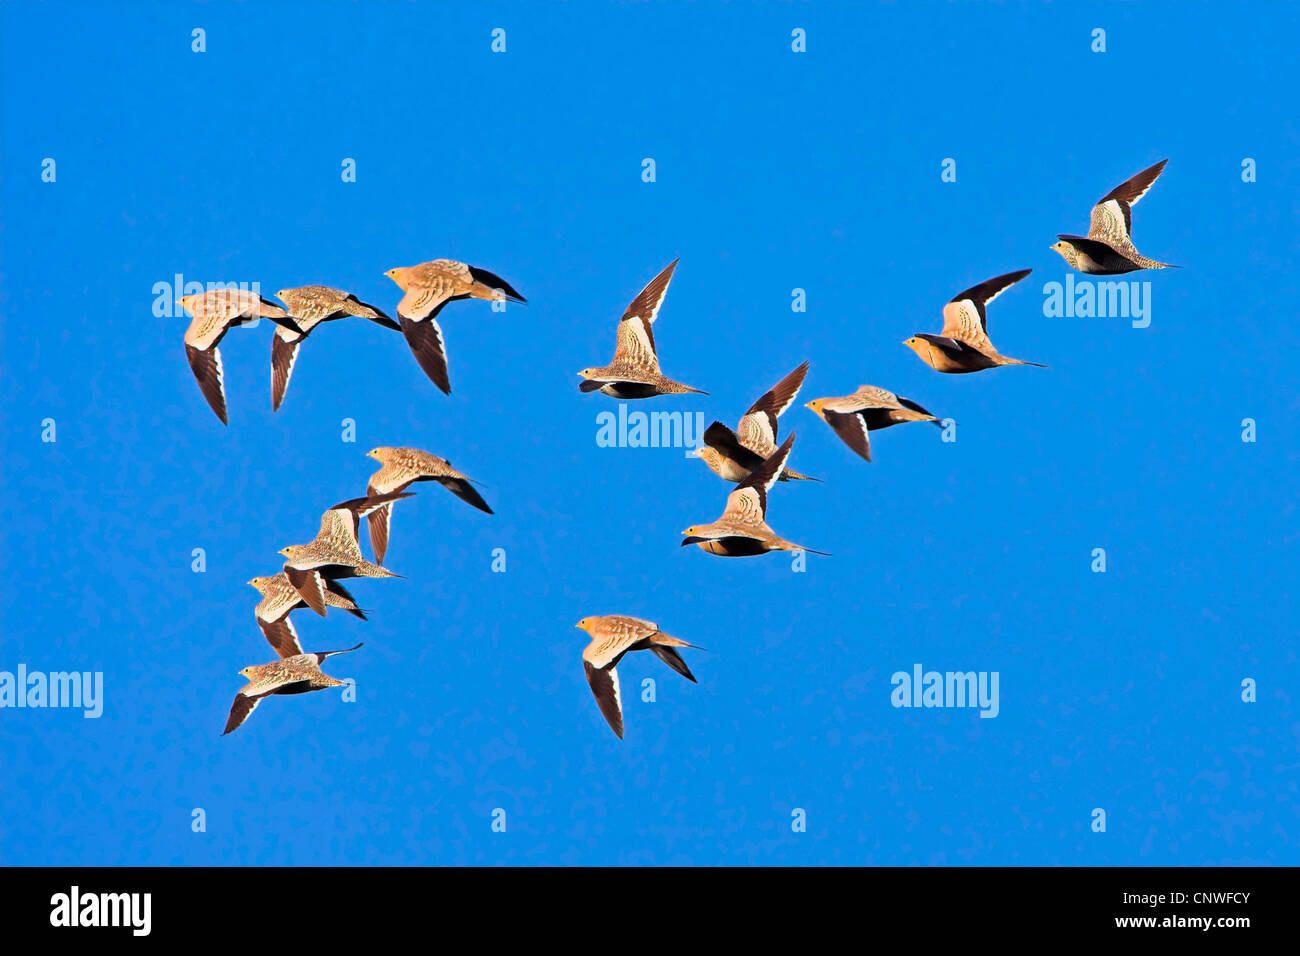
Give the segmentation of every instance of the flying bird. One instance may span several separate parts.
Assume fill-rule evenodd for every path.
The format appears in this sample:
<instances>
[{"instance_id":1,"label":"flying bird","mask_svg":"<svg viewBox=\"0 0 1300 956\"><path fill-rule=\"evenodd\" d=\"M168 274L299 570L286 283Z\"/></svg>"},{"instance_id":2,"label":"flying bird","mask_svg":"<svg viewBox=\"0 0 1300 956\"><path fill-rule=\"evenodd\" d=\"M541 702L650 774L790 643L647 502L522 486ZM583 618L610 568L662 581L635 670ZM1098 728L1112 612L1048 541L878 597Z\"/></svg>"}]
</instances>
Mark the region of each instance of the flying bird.
<instances>
[{"instance_id":1,"label":"flying bird","mask_svg":"<svg viewBox=\"0 0 1300 956\"><path fill-rule=\"evenodd\" d=\"M317 538L307 544L289 546L278 552L285 557L284 573L308 607L324 617L326 610L326 582L353 577L385 578L400 576L379 565L366 560L362 555L358 539L359 520L381 505L414 495L408 494L385 494L341 502L323 513Z\"/></svg>"},{"instance_id":2,"label":"flying bird","mask_svg":"<svg viewBox=\"0 0 1300 956\"><path fill-rule=\"evenodd\" d=\"M308 606L284 572L272 576L256 577L247 582L263 596L255 609L255 616L259 626L267 640L281 658L302 654L303 650L289 615L294 610ZM367 619L364 611L357 607L350 593L338 581L325 581L324 601L326 606L345 610L363 620Z\"/></svg>"},{"instance_id":3,"label":"flying bird","mask_svg":"<svg viewBox=\"0 0 1300 956\"><path fill-rule=\"evenodd\" d=\"M902 343L915 351L921 359L937 371L952 374L968 373L1006 365L1028 365L1041 368L1046 366L1001 355L988 338L986 306L1009 287L1029 275L1032 270L1022 270L987 280L955 296L943 309L944 325L939 335L917 333Z\"/></svg>"},{"instance_id":4,"label":"flying bird","mask_svg":"<svg viewBox=\"0 0 1300 956\"><path fill-rule=\"evenodd\" d=\"M593 638L582 654L586 676L601 712L616 735L622 740L624 732L619 680L616 667L625 654L631 651L648 649L674 670L692 682L697 681L675 648L680 647L700 648L694 645L662 633L655 623L624 615L604 615L583 618L574 626L587 632Z\"/></svg>"},{"instance_id":5,"label":"flying bird","mask_svg":"<svg viewBox=\"0 0 1300 956\"><path fill-rule=\"evenodd\" d=\"M447 357L442 332L436 316L448 302L470 298L497 301L527 302L505 280L486 270L450 259L438 259L413 266L389 269L385 274L403 290L404 295L396 308L401 329L420 366L433 383L447 395L451 392Z\"/></svg>"},{"instance_id":6,"label":"flying bird","mask_svg":"<svg viewBox=\"0 0 1300 956\"><path fill-rule=\"evenodd\" d=\"M467 503L488 514L494 513L472 483L472 479L452 467L448 461L416 448L397 448L384 446L373 449L366 454L380 462L382 467L369 478L367 494L374 496L403 491L413 483L419 481L436 481ZM370 542L377 561L382 563L386 553L391 527L392 504L383 504L369 513Z\"/></svg>"},{"instance_id":7,"label":"flying bird","mask_svg":"<svg viewBox=\"0 0 1300 956\"><path fill-rule=\"evenodd\" d=\"M380 310L357 299L353 294L331 287L319 285L309 285L281 290L275 294L287 307L287 311L299 328L298 333L284 327L277 329L272 341L272 410L278 410L286 392L300 345L319 324L352 316L364 318L390 329L400 331L400 326Z\"/></svg>"},{"instance_id":8,"label":"flying bird","mask_svg":"<svg viewBox=\"0 0 1300 956\"><path fill-rule=\"evenodd\" d=\"M227 408L221 357L218 345L230 328L255 322L258 318L268 318L286 330L297 333L302 331L283 309L256 293L240 289L225 288L184 296L178 301L193 317L184 337L187 359L203 394L212 409L223 424L228 424Z\"/></svg>"},{"instance_id":9,"label":"flying bird","mask_svg":"<svg viewBox=\"0 0 1300 956\"><path fill-rule=\"evenodd\" d=\"M943 429L942 421L918 404L880 387L863 385L849 396L819 398L805 404L835 431L838 436L855 452L870 463L871 459L869 431L887 428L900 423L921 421L930 422Z\"/></svg>"},{"instance_id":10,"label":"flying bird","mask_svg":"<svg viewBox=\"0 0 1300 956\"><path fill-rule=\"evenodd\" d=\"M687 527L682 546L695 544L708 553L726 557L738 557L756 555L776 550L795 551L809 551L816 554L827 554L803 547L779 536L766 523L765 517L768 493L778 480L785 467L794 439L793 432L776 452L737 485L728 496L724 511L720 518L711 523Z\"/></svg>"},{"instance_id":11,"label":"flying bird","mask_svg":"<svg viewBox=\"0 0 1300 956\"><path fill-rule=\"evenodd\" d=\"M667 378L660 371L653 331L653 327L674 271L679 261L675 259L638 294L627 308L617 326L615 354L609 366L583 369L577 373L583 380L578 387L583 393L597 391L621 399L638 399L667 394L708 393Z\"/></svg>"},{"instance_id":12,"label":"flying bird","mask_svg":"<svg viewBox=\"0 0 1300 956\"><path fill-rule=\"evenodd\" d=\"M239 673L249 681L235 696L223 734L229 734L242 725L265 697L273 695L292 695L342 686L347 683L324 674L319 667L328 657L357 650L364 645L360 643L351 648L335 651L293 655L265 664L245 667Z\"/></svg>"},{"instance_id":13,"label":"flying bird","mask_svg":"<svg viewBox=\"0 0 1300 956\"><path fill-rule=\"evenodd\" d=\"M805 361L754 402L739 422L736 433L716 420L705 432L702 446L695 452L715 474L732 483L741 481L775 451L779 417L792 404L800 389L809 366ZM787 469L781 473L780 480L821 480Z\"/></svg>"},{"instance_id":14,"label":"flying bird","mask_svg":"<svg viewBox=\"0 0 1300 956\"><path fill-rule=\"evenodd\" d=\"M1088 236L1061 234L1051 248L1063 257L1072 268L1087 274L1112 275L1147 269L1180 268L1173 265L1148 258L1140 254L1131 241L1132 209L1153 185L1167 163L1166 159L1138 173L1111 191L1092 208Z\"/></svg>"}]
</instances>

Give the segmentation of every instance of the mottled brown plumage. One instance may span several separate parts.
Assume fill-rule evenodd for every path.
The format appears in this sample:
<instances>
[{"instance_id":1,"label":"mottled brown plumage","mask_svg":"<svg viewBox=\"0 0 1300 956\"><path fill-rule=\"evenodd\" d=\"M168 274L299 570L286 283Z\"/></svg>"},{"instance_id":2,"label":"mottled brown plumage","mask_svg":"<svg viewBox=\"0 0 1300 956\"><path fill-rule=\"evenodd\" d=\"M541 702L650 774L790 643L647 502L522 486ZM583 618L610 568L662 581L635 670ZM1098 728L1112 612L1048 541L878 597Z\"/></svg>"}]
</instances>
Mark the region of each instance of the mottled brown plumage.
<instances>
[{"instance_id":1,"label":"mottled brown plumage","mask_svg":"<svg viewBox=\"0 0 1300 956\"><path fill-rule=\"evenodd\" d=\"M601 712L616 735L622 740L624 731L617 665L628 652L648 649L674 670L692 682L697 681L675 648L696 646L663 633L655 623L624 615L604 615L584 618L574 626L587 632L593 638L582 654L586 676Z\"/></svg>"},{"instance_id":2,"label":"mottled brown plumage","mask_svg":"<svg viewBox=\"0 0 1300 956\"><path fill-rule=\"evenodd\" d=\"M778 480L787 462L794 439L793 432L776 452L736 486L728 496L723 514L714 522L689 527L683 532L682 546L695 544L708 553L726 557L739 557L763 554L774 550L821 552L798 545L777 535L767 524L765 518L768 492Z\"/></svg>"},{"instance_id":3,"label":"mottled brown plumage","mask_svg":"<svg viewBox=\"0 0 1300 956\"><path fill-rule=\"evenodd\" d=\"M224 386L222 361L218 345L230 328L255 322L260 318L267 318L289 331L300 334L300 329L284 310L254 292L241 289L223 288L181 297L178 302L193 317L184 337L187 360L206 400L223 425L228 423L227 406Z\"/></svg>"},{"instance_id":4,"label":"mottled brown plumage","mask_svg":"<svg viewBox=\"0 0 1300 956\"><path fill-rule=\"evenodd\" d=\"M354 651L364 645L359 643L353 647L335 651L293 655L265 664L245 667L239 673L250 681L237 694L232 705L223 734L229 734L243 724L264 698L274 695L293 695L345 685L347 682L325 675L319 667L329 656Z\"/></svg>"},{"instance_id":5,"label":"mottled brown plumage","mask_svg":"<svg viewBox=\"0 0 1300 956\"><path fill-rule=\"evenodd\" d=\"M578 388L583 392L597 391L621 399L641 399L665 394L708 393L675 381L663 375L659 365L653 327L678 261L674 260L638 294L626 309L617 327L615 355L608 366L585 368L577 373L583 380Z\"/></svg>"},{"instance_id":6,"label":"mottled brown plumage","mask_svg":"<svg viewBox=\"0 0 1300 956\"><path fill-rule=\"evenodd\" d=\"M380 506L413 495L407 494L384 494L342 502L323 513L318 534L309 544L289 546L278 552L286 558L284 573L308 607L324 617L326 582L351 577L401 577L387 569L363 558L358 540L359 520Z\"/></svg>"},{"instance_id":7,"label":"mottled brown plumage","mask_svg":"<svg viewBox=\"0 0 1300 956\"><path fill-rule=\"evenodd\" d=\"M263 596L255 609L255 616L264 636L282 658L304 653L290 618L291 611L308 606L286 575L282 572L273 576L256 577L247 582ZM365 621L366 616L343 585L336 581L325 580L324 601L326 606L345 610Z\"/></svg>"},{"instance_id":8,"label":"mottled brown plumage","mask_svg":"<svg viewBox=\"0 0 1300 956\"><path fill-rule=\"evenodd\" d=\"M397 308L401 328L416 359L431 381L446 394L451 392L446 349L437 316L448 302L470 298L497 301L527 302L505 280L486 270L450 259L438 259L414 266L392 268L385 274L405 292Z\"/></svg>"},{"instance_id":9,"label":"mottled brown plumage","mask_svg":"<svg viewBox=\"0 0 1300 956\"><path fill-rule=\"evenodd\" d=\"M955 296L943 309L944 325L939 335L918 333L903 342L936 371L951 374L969 373L1007 365L1045 366L1008 357L999 353L988 337L986 307L1009 287L1029 275L1032 270L1022 270L987 280Z\"/></svg>"},{"instance_id":10,"label":"mottled brown plumage","mask_svg":"<svg viewBox=\"0 0 1300 956\"><path fill-rule=\"evenodd\" d=\"M792 404L798 393L809 368L806 360L755 401L740 420L735 433L720 422L713 422L703 436L704 445L695 451L714 473L733 484L742 480L777 449L778 417ZM779 480L820 480L785 468Z\"/></svg>"},{"instance_id":11,"label":"mottled brown plumage","mask_svg":"<svg viewBox=\"0 0 1300 956\"><path fill-rule=\"evenodd\" d=\"M1163 160L1133 176L1107 194L1092 208L1088 236L1061 234L1051 248L1063 257L1070 266L1083 273L1105 275L1121 274L1144 269L1179 268L1147 257L1139 253L1131 241L1132 208L1148 191L1162 172L1168 160Z\"/></svg>"},{"instance_id":12,"label":"mottled brown plumage","mask_svg":"<svg viewBox=\"0 0 1300 956\"><path fill-rule=\"evenodd\" d=\"M943 427L939 419L918 404L880 387L861 385L853 395L838 397L824 397L808 402L807 406L826 422L847 445L868 462L872 461L868 432L907 422L924 421Z\"/></svg>"},{"instance_id":13,"label":"mottled brown plumage","mask_svg":"<svg viewBox=\"0 0 1300 956\"><path fill-rule=\"evenodd\" d=\"M281 290L275 294L286 306L289 314L301 331L279 328L272 340L272 390L273 410L278 410L283 400L296 360L300 345L319 324L352 316L364 318L387 328L400 331L400 326L380 310L359 300L352 294L342 290L322 285L309 285Z\"/></svg>"},{"instance_id":14,"label":"mottled brown plumage","mask_svg":"<svg viewBox=\"0 0 1300 956\"><path fill-rule=\"evenodd\" d=\"M382 446L369 451L368 455L381 463L382 467L369 478L368 494L372 496L403 491L413 483L420 481L436 481L465 502L488 514L494 513L472 483L472 479L457 470L446 460L416 448ZM392 504L383 504L368 515L371 545L377 561L383 563L391 530Z\"/></svg>"}]
</instances>

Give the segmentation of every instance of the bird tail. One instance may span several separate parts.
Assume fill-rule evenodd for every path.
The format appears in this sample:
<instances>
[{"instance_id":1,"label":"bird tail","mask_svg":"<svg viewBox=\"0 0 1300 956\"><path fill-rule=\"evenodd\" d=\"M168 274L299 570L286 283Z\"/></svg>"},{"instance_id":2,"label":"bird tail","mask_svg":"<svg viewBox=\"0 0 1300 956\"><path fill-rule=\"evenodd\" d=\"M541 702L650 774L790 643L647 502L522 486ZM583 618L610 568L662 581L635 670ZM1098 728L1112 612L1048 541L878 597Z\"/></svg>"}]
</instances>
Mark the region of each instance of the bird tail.
<instances>
[{"instance_id":1,"label":"bird tail","mask_svg":"<svg viewBox=\"0 0 1300 956\"><path fill-rule=\"evenodd\" d=\"M657 632L653 637L653 644L678 647L689 647L695 649L705 650L704 648L666 634L662 632Z\"/></svg>"},{"instance_id":2,"label":"bird tail","mask_svg":"<svg viewBox=\"0 0 1300 956\"><path fill-rule=\"evenodd\" d=\"M805 481L810 481L821 482L822 479L800 473L786 468L782 475L782 479Z\"/></svg>"},{"instance_id":3,"label":"bird tail","mask_svg":"<svg viewBox=\"0 0 1300 956\"><path fill-rule=\"evenodd\" d=\"M1041 368L1050 368L1047 365L1028 361L1004 357L1005 364L1014 365L1022 365Z\"/></svg>"}]
</instances>

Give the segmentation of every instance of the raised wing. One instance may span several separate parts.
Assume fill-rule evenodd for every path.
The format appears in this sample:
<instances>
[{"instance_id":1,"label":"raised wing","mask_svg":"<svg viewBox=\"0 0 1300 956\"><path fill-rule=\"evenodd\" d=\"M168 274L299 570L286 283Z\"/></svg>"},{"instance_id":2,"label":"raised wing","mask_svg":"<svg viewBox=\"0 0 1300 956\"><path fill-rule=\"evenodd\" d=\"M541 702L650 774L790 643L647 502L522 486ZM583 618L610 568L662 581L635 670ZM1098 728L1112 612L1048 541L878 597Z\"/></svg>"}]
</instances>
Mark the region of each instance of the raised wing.
<instances>
[{"instance_id":1,"label":"raised wing","mask_svg":"<svg viewBox=\"0 0 1300 956\"><path fill-rule=\"evenodd\" d=\"M983 350L991 347L987 332L987 306L1012 285L1029 275L1032 270L1020 270L987 280L955 296L943 309L944 324L940 334Z\"/></svg>"},{"instance_id":2,"label":"raised wing","mask_svg":"<svg viewBox=\"0 0 1300 956\"><path fill-rule=\"evenodd\" d=\"M801 387L810 364L805 361L755 401L738 423L737 433L742 443L766 456L775 448L778 432L778 418L794 401Z\"/></svg>"},{"instance_id":3,"label":"raised wing","mask_svg":"<svg viewBox=\"0 0 1300 956\"><path fill-rule=\"evenodd\" d=\"M728 497L723 516L748 523L762 523L765 518L768 491L779 479L785 468L795 437L792 432L777 451L765 460L734 488Z\"/></svg>"}]
</instances>

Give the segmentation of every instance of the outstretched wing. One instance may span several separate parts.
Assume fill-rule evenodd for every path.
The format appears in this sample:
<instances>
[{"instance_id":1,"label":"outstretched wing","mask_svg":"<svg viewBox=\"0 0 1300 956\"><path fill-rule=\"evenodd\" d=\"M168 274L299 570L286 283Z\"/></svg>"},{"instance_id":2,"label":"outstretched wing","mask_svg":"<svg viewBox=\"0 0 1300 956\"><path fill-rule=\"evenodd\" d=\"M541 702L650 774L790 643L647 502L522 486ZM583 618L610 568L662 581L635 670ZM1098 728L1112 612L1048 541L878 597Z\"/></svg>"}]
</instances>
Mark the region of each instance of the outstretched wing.
<instances>
[{"instance_id":1,"label":"outstretched wing","mask_svg":"<svg viewBox=\"0 0 1300 956\"><path fill-rule=\"evenodd\" d=\"M728 497L723 516L753 524L764 522L768 491L779 479L785 468L794 440L792 432L777 451L765 460L734 488Z\"/></svg>"},{"instance_id":2,"label":"outstretched wing","mask_svg":"<svg viewBox=\"0 0 1300 956\"><path fill-rule=\"evenodd\" d=\"M940 335L965 343L983 351L992 348L987 332L987 316L986 307L1009 287L1029 275L1032 270L1021 270L987 280L955 296L943 309L944 323Z\"/></svg>"},{"instance_id":3,"label":"outstretched wing","mask_svg":"<svg viewBox=\"0 0 1300 956\"><path fill-rule=\"evenodd\" d=\"M616 350L612 364L654 369L658 368L657 355L653 332L653 327L678 261L675 259L642 289L629 305L618 325Z\"/></svg>"},{"instance_id":4,"label":"outstretched wing","mask_svg":"<svg viewBox=\"0 0 1300 956\"><path fill-rule=\"evenodd\" d=\"M616 668L601 669L593 666L590 662L584 660L584 667L589 684L601 712L616 735L622 740L624 732L619 683Z\"/></svg>"},{"instance_id":5,"label":"outstretched wing","mask_svg":"<svg viewBox=\"0 0 1300 956\"><path fill-rule=\"evenodd\" d=\"M744 444L764 454L768 454L775 448L778 431L778 418L794 401L801 387L810 364L806 360L755 401L738 423L737 435Z\"/></svg>"},{"instance_id":6,"label":"outstretched wing","mask_svg":"<svg viewBox=\"0 0 1300 956\"><path fill-rule=\"evenodd\" d=\"M1107 243L1118 249L1131 248L1131 210L1153 185L1167 163L1167 158L1138 173L1114 189L1099 201L1092 209L1088 237Z\"/></svg>"}]
</instances>

